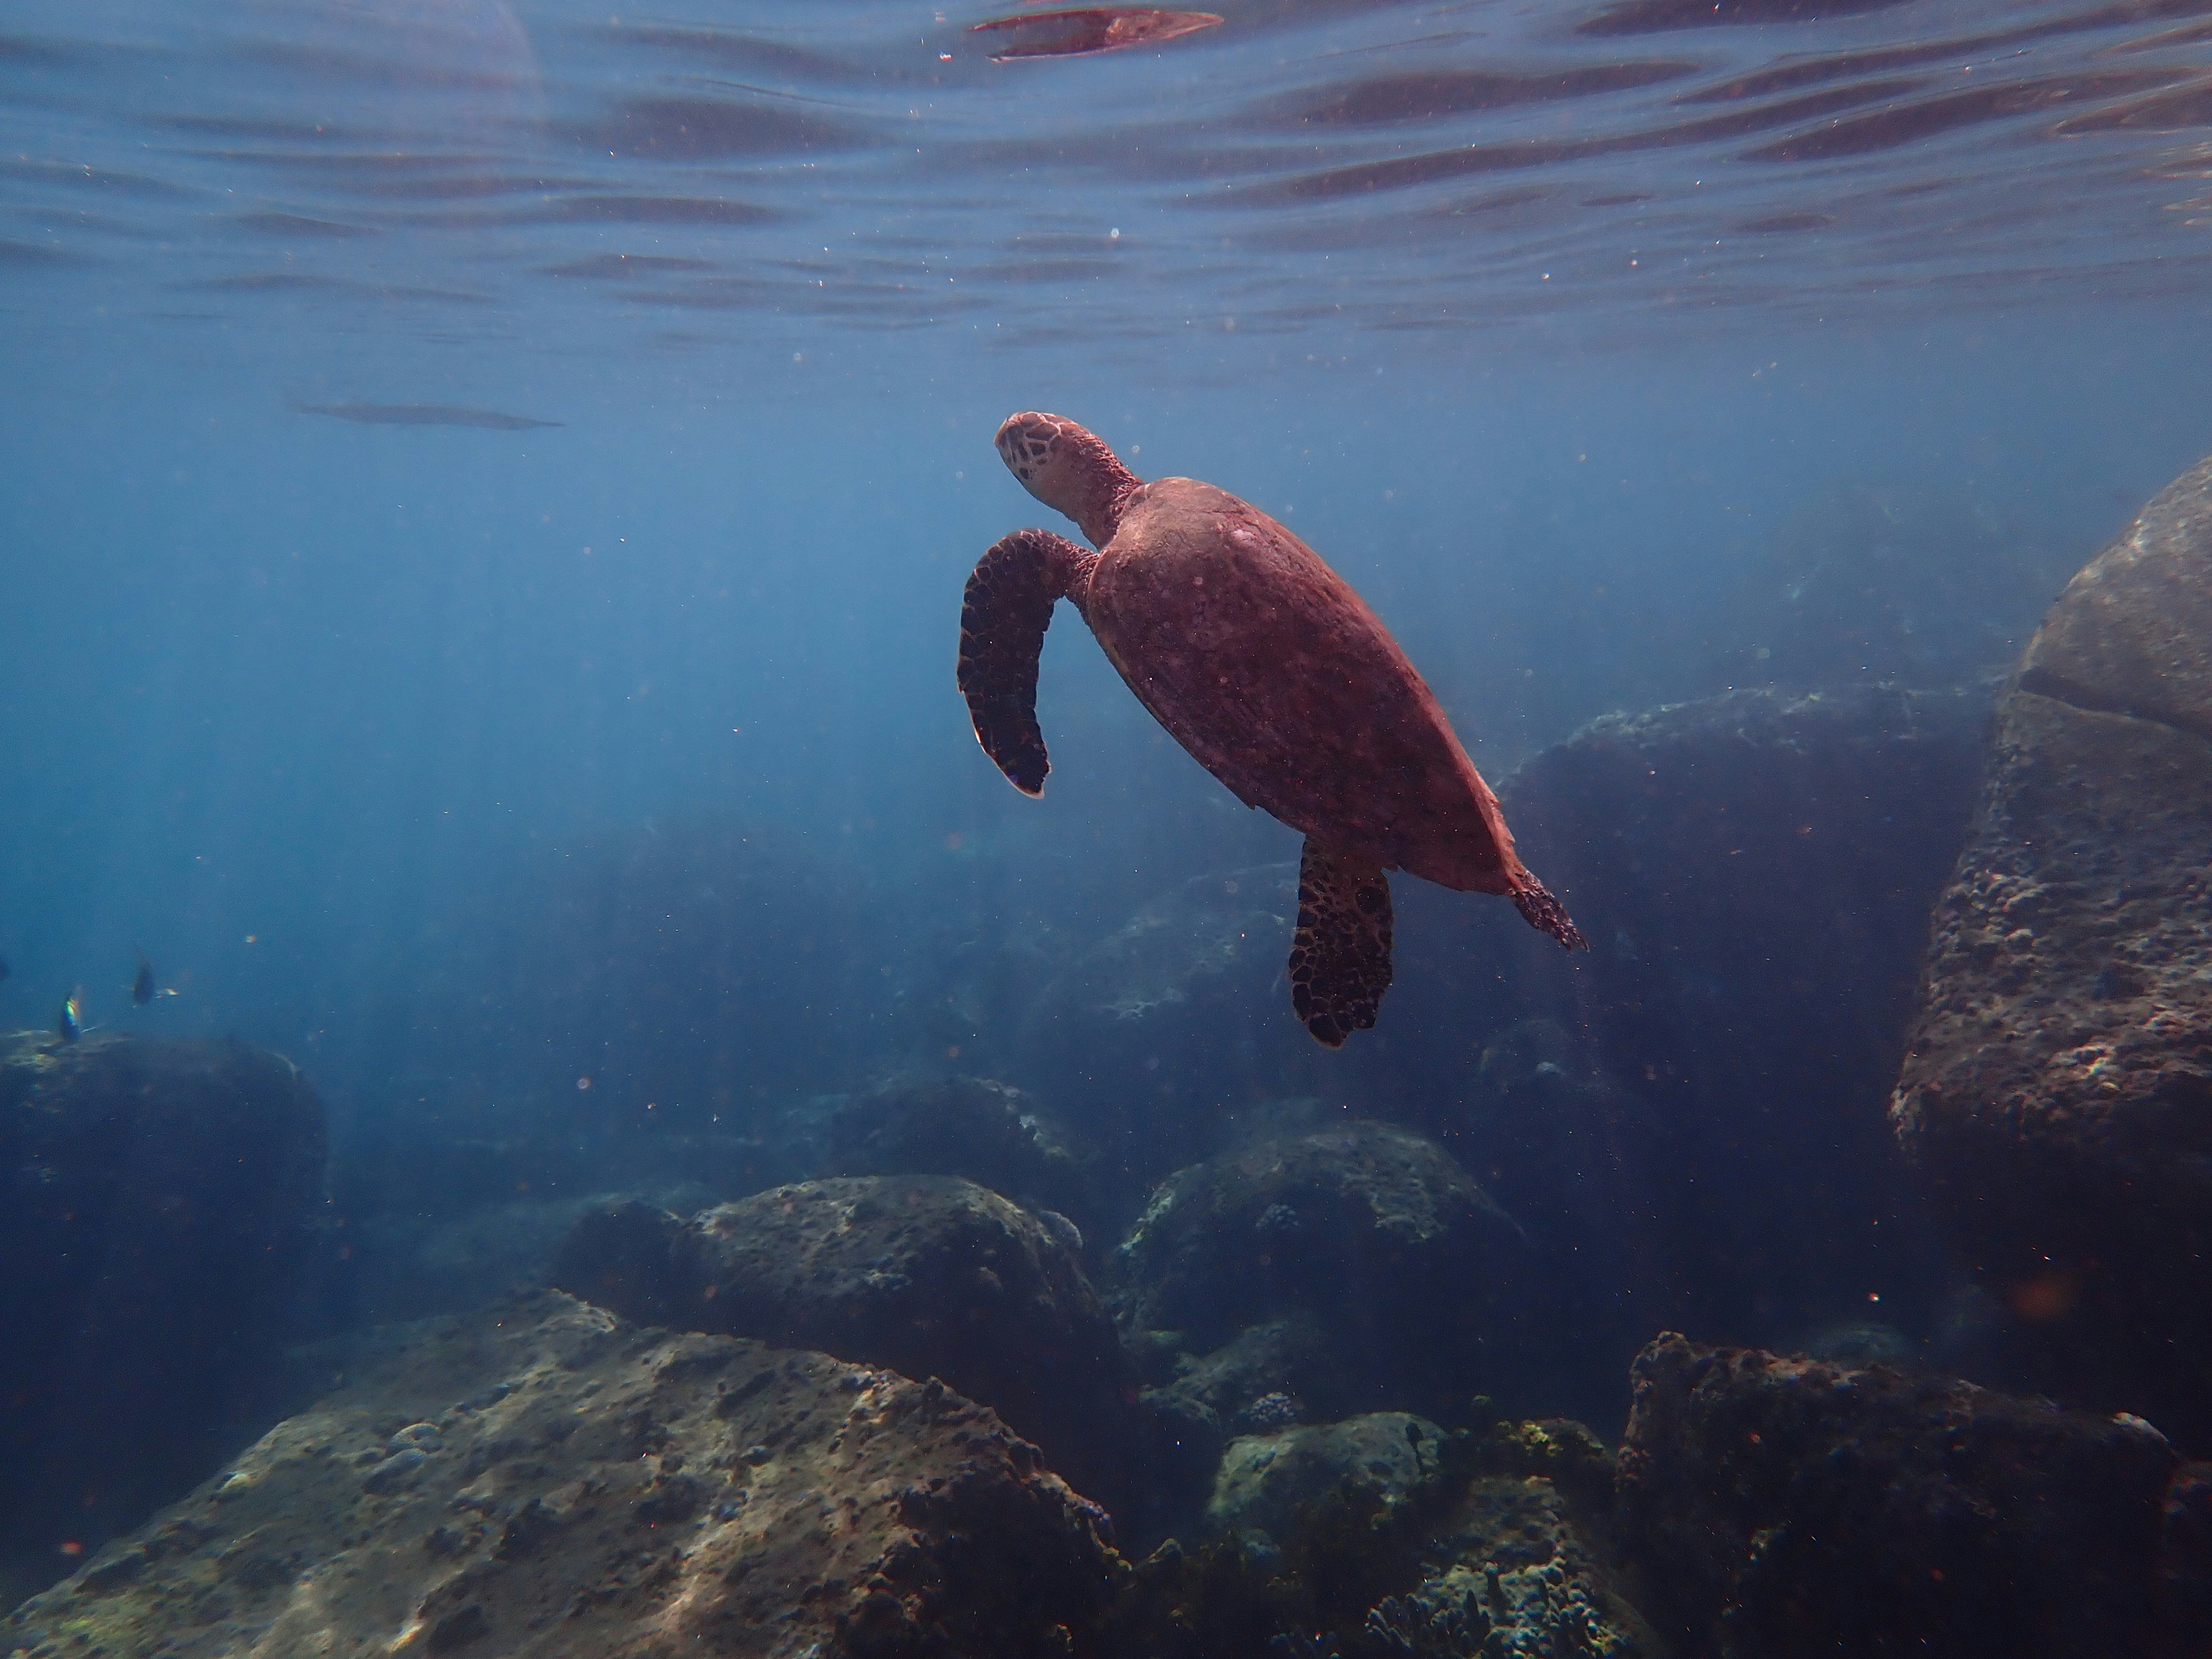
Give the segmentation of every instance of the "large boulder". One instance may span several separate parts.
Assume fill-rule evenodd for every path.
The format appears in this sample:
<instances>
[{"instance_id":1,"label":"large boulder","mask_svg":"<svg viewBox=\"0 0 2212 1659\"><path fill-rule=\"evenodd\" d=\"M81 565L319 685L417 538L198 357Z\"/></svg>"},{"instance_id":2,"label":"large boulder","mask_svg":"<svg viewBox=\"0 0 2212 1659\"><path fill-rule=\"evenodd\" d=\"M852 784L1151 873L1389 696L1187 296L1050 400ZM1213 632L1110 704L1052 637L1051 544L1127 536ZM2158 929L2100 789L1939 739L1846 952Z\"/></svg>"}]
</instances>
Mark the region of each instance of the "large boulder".
<instances>
[{"instance_id":1,"label":"large boulder","mask_svg":"<svg viewBox=\"0 0 2212 1659\"><path fill-rule=\"evenodd\" d=\"M2012 1309L2046 1384L2080 1398L2137 1409L2201 1447L2212 1438L2212 460L2172 483L2068 586L2028 649L2000 714L1995 760L1972 837L1936 910L1922 1006L1891 1109L1896 1129L1986 1285Z\"/></svg>"},{"instance_id":2,"label":"large boulder","mask_svg":"<svg viewBox=\"0 0 2212 1659\"><path fill-rule=\"evenodd\" d=\"M283 1056L234 1042L143 1041L103 1033L71 1045L25 1034L0 1054L0 1547L15 1583L51 1579L70 1550L92 1547L182 1492L273 1418L270 1380L292 1315L297 1274L316 1254L326 1152L325 1113L313 1090Z\"/></svg>"},{"instance_id":3,"label":"large boulder","mask_svg":"<svg viewBox=\"0 0 2212 1659\"><path fill-rule=\"evenodd\" d=\"M1032 1437L1079 1488L1112 1501L1123 1491L1124 1364L1115 1330L1082 1270L1073 1237L998 1194L954 1176L844 1177L781 1186L685 1220L635 1204L586 1215L565 1243L555 1273L558 1286L641 1321L761 1339L781 1346L813 1348L919 1378L939 1377Z\"/></svg>"},{"instance_id":4,"label":"large boulder","mask_svg":"<svg viewBox=\"0 0 2212 1659\"><path fill-rule=\"evenodd\" d=\"M1106 1605L1120 1569L1090 1507L991 1413L937 1384L725 1337L638 1329L555 1293L539 1293L483 1314L430 1323L356 1368L345 1388L263 1437L231 1469L0 1623L0 1647L15 1652L99 1652L115 1659L244 1659L249 1655L427 1653L605 1659L684 1655L864 1659L1061 1656Z\"/></svg>"},{"instance_id":5,"label":"large boulder","mask_svg":"<svg viewBox=\"0 0 2212 1659\"><path fill-rule=\"evenodd\" d=\"M2202 1654L2203 1629L2187 1625L2177 1587L2204 1583L2204 1505L2179 1455L2153 1426L2137 1417L2068 1411L1947 1378L1696 1345L1670 1333L1650 1344L1633 1366L1633 1409L1617 1471L1623 1533L1656 1595L1647 1611L1667 1616L1693 1649L1779 1659L1842 1654L1940 1653L1954 1659L2081 1659Z\"/></svg>"},{"instance_id":6,"label":"large boulder","mask_svg":"<svg viewBox=\"0 0 2212 1659\"><path fill-rule=\"evenodd\" d=\"M1241 1340L1252 1328L1285 1320L1318 1321L1345 1373L1335 1385L1362 1406L1453 1409L1498 1373L1515 1336L1517 1281L1529 1252L1516 1224L1439 1146L1422 1136L1382 1122L1349 1119L1326 1127L1261 1137L1168 1178L1113 1256L1117 1313L1146 1348L1168 1339L1185 1355L1206 1355Z\"/></svg>"},{"instance_id":7,"label":"large boulder","mask_svg":"<svg viewBox=\"0 0 2212 1659\"><path fill-rule=\"evenodd\" d=\"M1502 788L1511 822L1591 935L1592 951L1564 976L1518 939L1505 970L1526 988L1522 1019L1485 1037L1459 1151L1534 1235L1574 1246L1588 1280L1561 1291L1585 1310L1584 1328L1616 1330L1628 1352L1662 1323L1774 1334L1865 1307L1869 1291L1912 1321L1929 1321L1944 1293L1940 1242L1881 1121L1911 1015L1929 909L1967 829L1985 745L1990 690L1934 691L1863 685L1801 696L1746 691L1599 720L1528 763Z\"/></svg>"}]
</instances>

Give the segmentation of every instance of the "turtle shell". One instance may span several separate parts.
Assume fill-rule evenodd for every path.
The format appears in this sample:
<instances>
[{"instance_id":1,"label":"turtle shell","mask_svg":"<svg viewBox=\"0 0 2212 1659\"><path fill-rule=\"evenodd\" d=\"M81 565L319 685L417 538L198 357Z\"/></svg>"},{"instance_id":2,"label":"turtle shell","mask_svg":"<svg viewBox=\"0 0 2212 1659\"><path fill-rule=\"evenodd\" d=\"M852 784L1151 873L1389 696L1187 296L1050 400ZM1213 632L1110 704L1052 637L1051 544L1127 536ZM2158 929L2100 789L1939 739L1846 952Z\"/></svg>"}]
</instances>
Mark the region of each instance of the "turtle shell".
<instances>
[{"instance_id":1,"label":"turtle shell","mask_svg":"<svg viewBox=\"0 0 2212 1659\"><path fill-rule=\"evenodd\" d=\"M1131 497L1091 577L1084 612L1102 647L1138 697L1168 731L1237 797L1333 848L1461 890L1506 893L1523 874L1494 797L1461 746L1436 698L1376 616L1350 586L1285 526L1238 498L1204 482L1170 477L1146 484Z\"/></svg>"}]
</instances>

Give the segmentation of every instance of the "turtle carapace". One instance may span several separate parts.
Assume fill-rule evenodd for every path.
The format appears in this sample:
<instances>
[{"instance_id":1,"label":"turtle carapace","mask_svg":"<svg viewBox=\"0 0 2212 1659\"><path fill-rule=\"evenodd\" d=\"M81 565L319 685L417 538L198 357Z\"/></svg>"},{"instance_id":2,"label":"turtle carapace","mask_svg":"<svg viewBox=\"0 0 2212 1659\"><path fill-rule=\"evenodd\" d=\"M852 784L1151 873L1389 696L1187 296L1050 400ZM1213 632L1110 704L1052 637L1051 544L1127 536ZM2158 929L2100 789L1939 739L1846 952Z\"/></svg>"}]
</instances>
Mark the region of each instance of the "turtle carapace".
<instances>
[{"instance_id":1,"label":"turtle carapace","mask_svg":"<svg viewBox=\"0 0 2212 1659\"><path fill-rule=\"evenodd\" d=\"M962 616L958 679L983 750L1024 793L1039 795L1050 765L1034 712L1040 649L1056 600L1071 599L1127 684L1165 729L1239 799L1304 833L1297 919L1288 967L1293 1007L1314 1036L1332 1048L1372 1024L1391 976L1392 910L1385 871L1400 869L1452 889L1510 896L1528 921L1571 950L1585 943L1565 909L1517 858L1497 800L1457 739L1436 698L1377 617L1349 585L1285 526L1233 495L1188 477L1141 482L1088 429L1048 413L1018 413L1002 424L995 441L1004 461L1034 496L1076 522L1097 553L1043 529L1016 531L988 549L968 580Z\"/></svg>"}]
</instances>

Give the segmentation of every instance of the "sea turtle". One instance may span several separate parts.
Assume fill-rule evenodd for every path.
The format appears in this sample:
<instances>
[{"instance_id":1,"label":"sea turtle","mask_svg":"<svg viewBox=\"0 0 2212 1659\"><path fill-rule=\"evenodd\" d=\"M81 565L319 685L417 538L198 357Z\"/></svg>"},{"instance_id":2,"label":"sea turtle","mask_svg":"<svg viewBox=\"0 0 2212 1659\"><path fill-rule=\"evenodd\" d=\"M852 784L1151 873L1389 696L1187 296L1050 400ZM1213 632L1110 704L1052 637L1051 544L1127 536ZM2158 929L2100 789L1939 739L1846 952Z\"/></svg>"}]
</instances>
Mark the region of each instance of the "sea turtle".
<instances>
[{"instance_id":1,"label":"sea turtle","mask_svg":"<svg viewBox=\"0 0 2212 1659\"><path fill-rule=\"evenodd\" d=\"M1039 528L1014 532L986 551L965 586L957 677L982 748L1019 790L1038 796L1050 766L1034 711L1040 652L1055 601L1071 599L1125 682L1165 729L1239 799L1304 833L1297 925L1287 968L1295 1011L1315 1037L1331 1048L1371 1025L1391 976L1392 912L1385 871L1399 868L1452 889L1510 896L1528 921L1571 950L1586 943L1561 905L1518 860L1496 799L1455 738L1438 702L1381 622L1351 586L1285 526L1233 495L1188 477L1140 482L1093 433L1055 415L1024 411L1006 420L994 441L1003 460L1035 497L1076 522L1098 553Z\"/></svg>"}]
</instances>

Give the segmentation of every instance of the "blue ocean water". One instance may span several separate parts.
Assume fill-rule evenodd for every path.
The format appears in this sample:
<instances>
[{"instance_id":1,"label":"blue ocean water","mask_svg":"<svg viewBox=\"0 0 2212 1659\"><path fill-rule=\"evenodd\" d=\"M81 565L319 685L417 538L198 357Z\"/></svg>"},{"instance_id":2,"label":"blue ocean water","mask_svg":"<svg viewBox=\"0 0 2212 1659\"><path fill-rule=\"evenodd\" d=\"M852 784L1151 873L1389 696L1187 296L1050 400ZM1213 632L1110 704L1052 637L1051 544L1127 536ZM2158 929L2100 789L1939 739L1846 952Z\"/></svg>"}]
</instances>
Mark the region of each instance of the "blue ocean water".
<instances>
[{"instance_id":1,"label":"blue ocean water","mask_svg":"<svg viewBox=\"0 0 2212 1659\"><path fill-rule=\"evenodd\" d=\"M1974 684L2006 669L2067 577L2212 439L2206 179L2212 166L2212 5L1900 0L1345 4L1223 0L1219 25L1158 46L1073 58L995 62L987 8L677 3L643 16L559 0L265 0L226 8L18 0L0 22L0 1026L42 1030L79 984L91 1024L144 1036L236 1036L289 1054L330 1104L337 1148L547 1139L607 1161L664 1132L777 1141L799 1103L917 1072L982 1072L1030 1088L1139 1188L1293 1093L1449 1136L1502 1027L1407 964L1489 960L1492 901L1400 884L1401 978L1377 1028L1323 1068L1263 971L1238 1022L1059 1085L1032 1005L1093 947L1188 881L1296 859L1296 833L1243 808L1159 731L1065 607L1045 646L1039 714L1056 767L1041 802L1017 795L979 751L952 676L963 580L1000 534L1047 521L990 446L1009 410L1049 409L1091 425L1140 474L1204 477L1279 516L1348 577L1395 631L1493 783L1599 717L1753 688ZM1588 1182L1587 1237L1660 1255L1671 1305L1704 1308L1731 1340L1784 1341L1887 1292L1932 1329L1941 1287L1814 1230L1778 1255L1849 1261L1838 1280L1716 1281L1704 1246L1632 1230ZM1814 1005L1862 990L1827 960L1775 960ZM1609 1408L1619 1369L1542 1382L1565 1406ZM324 1327L422 1308L339 1285ZM1800 1171L1829 1157L1780 1101L1771 1133ZM134 1008L127 990L141 949L178 994ZM1664 951L1577 908L1602 952Z\"/></svg>"}]
</instances>

